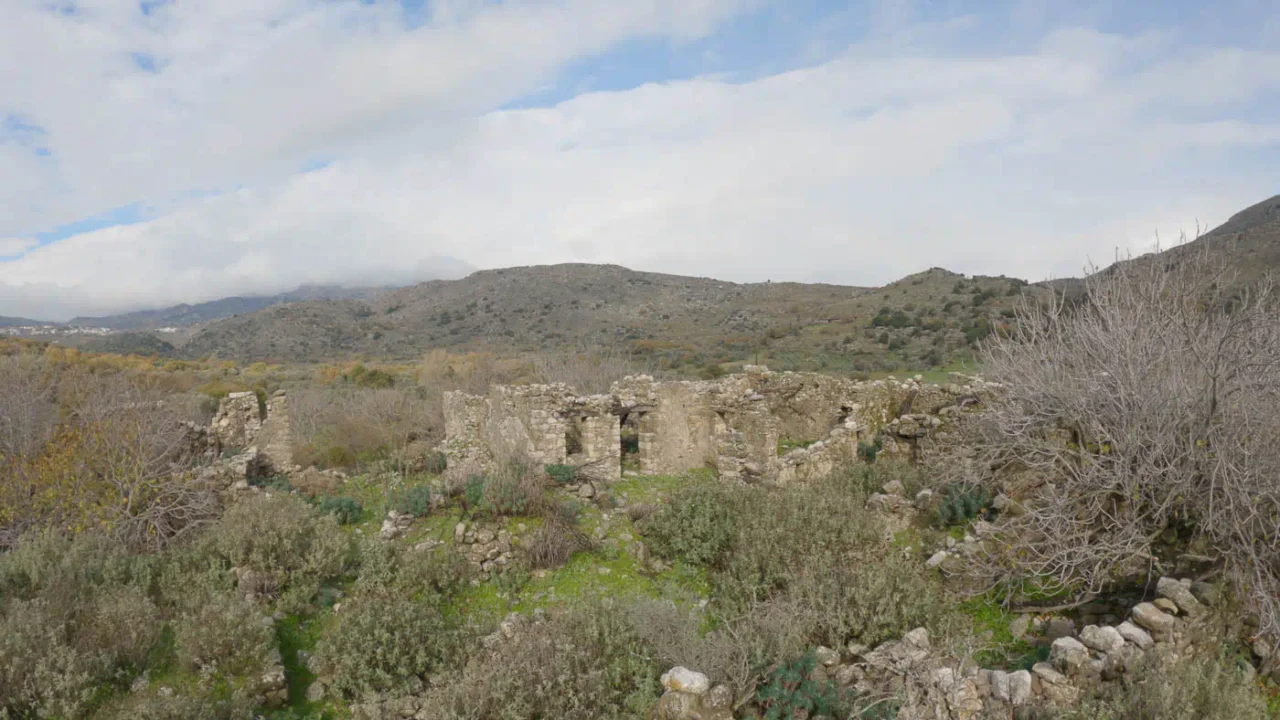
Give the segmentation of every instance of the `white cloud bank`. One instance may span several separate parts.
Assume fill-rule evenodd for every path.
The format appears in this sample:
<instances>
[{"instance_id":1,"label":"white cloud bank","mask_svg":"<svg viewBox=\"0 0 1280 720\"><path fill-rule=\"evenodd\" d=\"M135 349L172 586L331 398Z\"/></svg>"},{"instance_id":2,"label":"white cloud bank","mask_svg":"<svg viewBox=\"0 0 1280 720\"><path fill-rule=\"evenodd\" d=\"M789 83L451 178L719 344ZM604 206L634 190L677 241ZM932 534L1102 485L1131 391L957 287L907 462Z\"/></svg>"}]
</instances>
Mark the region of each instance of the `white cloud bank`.
<instances>
[{"instance_id":1,"label":"white cloud bank","mask_svg":"<svg viewBox=\"0 0 1280 720\"><path fill-rule=\"evenodd\" d=\"M559 66L638 34L690 37L707 33L741 6L728 0L488 5L455 2L457 15L408 31L388 9L277 0L238 4L224 0L194 12L181 2L146 22L42 20L80 28L77 42L117 49L152 42L160 72L108 71L108 87L92 87L91 72L58 83L54 67L38 71L44 84L0 73L0 98L18 88L18 102L47 133L53 161L0 164L0 236L22 234L34 223L67 220L142 199L155 219L72 236L0 264L0 314L56 317L291 288L303 282L398 282L423 276L449 257L482 267L575 261L619 263L634 268L744 280L783 279L878 284L929 266L1031 277L1077 274L1086 260L1108 261L1116 248L1145 249L1158 229L1166 239L1198 221L1211 224L1276 190L1273 160L1280 148L1280 123L1251 119L1241 106L1280 99L1280 54L1227 47L1188 48L1169 36L1118 37L1078 28L1050 33L1027 54L954 57L918 49L855 47L820 65L740 83L710 77L577 97L549 109L489 110L546 80ZM325 168L291 175L290 169L315 156L337 158ZM241 188L190 200L189 190L234 184ZM0 49L22 33L0 29Z\"/></svg>"}]
</instances>

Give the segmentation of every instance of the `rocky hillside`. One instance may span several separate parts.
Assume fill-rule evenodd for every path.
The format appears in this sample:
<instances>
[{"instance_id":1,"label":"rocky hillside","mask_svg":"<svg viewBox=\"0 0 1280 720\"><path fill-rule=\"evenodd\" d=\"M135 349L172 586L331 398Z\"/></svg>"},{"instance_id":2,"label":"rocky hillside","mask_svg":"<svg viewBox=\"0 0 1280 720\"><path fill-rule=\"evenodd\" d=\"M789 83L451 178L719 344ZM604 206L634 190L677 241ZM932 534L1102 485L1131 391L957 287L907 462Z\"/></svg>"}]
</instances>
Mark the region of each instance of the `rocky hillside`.
<instances>
[{"instance_id":1,"label":"rocky hillside","mask_svg":"<svg viewBox=\"0 0 1280 720\"><path fill-rule=\"evenodd\" d=\"M1044 292L1019 280L990 277L970 278L935 268L880 288L791 283L740 284L707 279L631 271L619 266L568 264L481 271L457 281L434 281L382 294L369 300L293 303L214 323L196 333L181 349L183 355L306 361L362 354L383 357L411 357L432 348L515 350L545 350L566 346L608 346L646 355L667 366L700 366L761 357L776 364L870 370L931 367L951 362L1012 313L1013 302L1023 291Z\"/></svg>"},{"instance_id":2,"label":"rocky hillside","mask_svg":"<svg viewBox=\"0 0 1280 720\"><path fill-rule=\"evenodd\" d=\"M1280 270L1280 195L1276 195L1241 211L1232 216L1227 222L1187 244L1173 248L1160 255L1174 256L1210 245L1218 252L1229 253L1231 264L1238 268L1240 282L1246 283L1254 281L1264 273Z\"/></svg>"},{"instance_id":3,"label":"rocky hillside","mask_svg":"<svg viewBox=\"0 0 1280 720\"><path fill-rule=\"evenodd\" d=\"M230 297L197 304L181 304L165 308L98 317L75 317L66 324L75 327L104 328L113 330L130 331L152 330L160 328L187 328L236 315L254 312L272 306L314 300L337 299L360 299L369 297L385 288L353 288L331 285L305 285L293 291L267 296Z\"/></svg>"},{"instance_id":4,"label":"rocky hillside","mask_svg":"<svg viewBox=\"0 0 1280 720\"><path fill-rule=\"evenodd\" d=\"M1049 293L1051 287L1069 294L1081 287L1079 279L1032 285L1005 277L967 277L935 268L878 288L792 283L739 284L708 279L632 271L619 266L568 264L480 271L458 281L437 280L360 299L299 302L274 306L210 324L196 332L179 350L186 357L220 356L249 360L314 361L361 355L406 359L430 349L546 350L567 346L612 347L649 356L664 367L703 367L735 361L762 359L777 367L865 371L933 368L964 359L977 341L1009 319L1019 295ZM1280 195L1246 209L1195 241L1140 260L1146 262L1213 242L1232 255L1246 282L1268 269L1280 268L1280 200Z\"/></svg>"}]
</instances>

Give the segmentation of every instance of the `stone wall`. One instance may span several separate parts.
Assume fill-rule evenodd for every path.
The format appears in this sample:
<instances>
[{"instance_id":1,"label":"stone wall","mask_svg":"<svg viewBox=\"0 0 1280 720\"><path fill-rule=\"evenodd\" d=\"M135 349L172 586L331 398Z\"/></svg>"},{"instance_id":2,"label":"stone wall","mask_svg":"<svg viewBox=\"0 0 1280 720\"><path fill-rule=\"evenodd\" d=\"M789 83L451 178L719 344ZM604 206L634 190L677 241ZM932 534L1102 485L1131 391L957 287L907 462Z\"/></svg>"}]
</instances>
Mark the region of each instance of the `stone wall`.
<instances>
[{"instance_id":1,"label":"stone wall","mask_svg":"<svg viewBox=\"0 0 1280 720\"><path fill-rule=\"evenodd\" d=\"M226 454L234 454L242 475L257 475L272 472L290 472L293 467L293 459L287 397L282 389L266 401L264 417L257 395L252 392L232 393L222 400L203 439L210 447L211 454L216 458Z\"/></svg>"},{"instance_id":2,"label":"stone wall","mask_svg":"<svg viewBox=\"0 0 1280 720\"><path fill-rule=\"evenodd\" d=\"M540 464L572 464L594 480L612 480L621 476L621 422L634 422L638 430L640 471L647 474L670 474L711 467L723 478L805 482L855 459L859 442L884 436L890 453L917 456L922 439L941 423L937 414L991 388L977 379L960 376L947 385L925 385L917 379L862 382L815 373L773 372L762 366L747 366L743 372L712 381L659 381L649 376L632 376L615 383L607 395L581 396L565 385L494 386L486 397L445 393L446 440L443 446L451 467L486 468L514 453ZM800 447L780 457L778 450L782 439Z\"/></svg>"}]
</instances>

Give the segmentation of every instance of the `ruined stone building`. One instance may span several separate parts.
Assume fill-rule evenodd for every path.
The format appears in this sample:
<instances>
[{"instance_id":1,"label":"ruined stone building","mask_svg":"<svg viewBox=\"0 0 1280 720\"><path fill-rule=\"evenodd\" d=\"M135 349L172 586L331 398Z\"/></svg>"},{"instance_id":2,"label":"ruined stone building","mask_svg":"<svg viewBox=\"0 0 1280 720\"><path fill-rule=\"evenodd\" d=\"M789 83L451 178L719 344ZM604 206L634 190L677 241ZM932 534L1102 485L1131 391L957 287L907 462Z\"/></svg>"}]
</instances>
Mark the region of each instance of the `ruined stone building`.
<instances>
[{"instance_id":1,"label":"ruined stone building","mask_svg":"<svg viewBox=\"0 0 1280 720\"><path fill-rule=\"evenodd\" d=\"M614 384L608 394L583 396L564 384L492 387L486 397L457 392L445 393L446 440L443 446L451 468L488 469L505 457L525 457L540 465L565 464L577 467L584 477L605 481L619 478L622 470L624 436L635 437L634 458L643 474L671 474L699 468L713 468L721 478L765 479L780 483L803 482L856 459L859 442L887 441L890 452L914 452L917 442L939 423L938 411L973 400L985 385L978 380L961 376L948 385L926 385L914 380L857 381L814 373L771 371L762 366L746 366L744 372L713 381L660 381L648 376L632 376Z\"/></svg>"},{"instance_id":2,"label":"ruined stone building","mask_svg":"<svg viewBox=\"0 0 1280 720\"><path fill-rule=\"evenodd\" d=\"M288 472L293 466L293 459L286 392L279 390L263 402L252 392L234 392L223 399L208 429L208 443L210 452L216 457L228 451L232 452L247 451L244 461L255 466L247 469L252 473Z\"/></svg>"}]
</instances>

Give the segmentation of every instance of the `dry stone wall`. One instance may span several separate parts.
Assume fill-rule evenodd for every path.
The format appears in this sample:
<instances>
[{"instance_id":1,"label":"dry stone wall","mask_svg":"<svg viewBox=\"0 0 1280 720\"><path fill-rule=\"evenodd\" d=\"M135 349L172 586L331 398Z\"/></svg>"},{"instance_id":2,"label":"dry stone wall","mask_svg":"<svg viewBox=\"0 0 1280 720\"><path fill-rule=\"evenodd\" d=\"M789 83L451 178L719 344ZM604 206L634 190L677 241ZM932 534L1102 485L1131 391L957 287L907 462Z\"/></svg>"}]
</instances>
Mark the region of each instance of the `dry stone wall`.
<instances>
[{"instance_id":1,"label":"dry stone wall","mask_svg":"<svg viewBox=\"0 0 1280 720\"><path fill-rule=\"evenodd\" d=\"M519 454L539 464L570 464L592 480L609 481L621 476L621 425L637 428L639 470L646 474L671 474L712 467L722 478L804 483L856 458L859 443L883 438L890 453L915 457L928 435L943 423L938 414L979 398L993 388L979 379L960 376L947 385L925 385L917 379L857 381L814 373L773 372L762 366L747 366L743 372L712 381L659 381L650 376L632 376L615 383L607 395L582 396L566 385L493 386L485 397L455 392L445 393L446 439L442 447L456 473L488 470L505 457ZM780 456L779 447L795 448Z\"/></svg>"}]
</instances>

